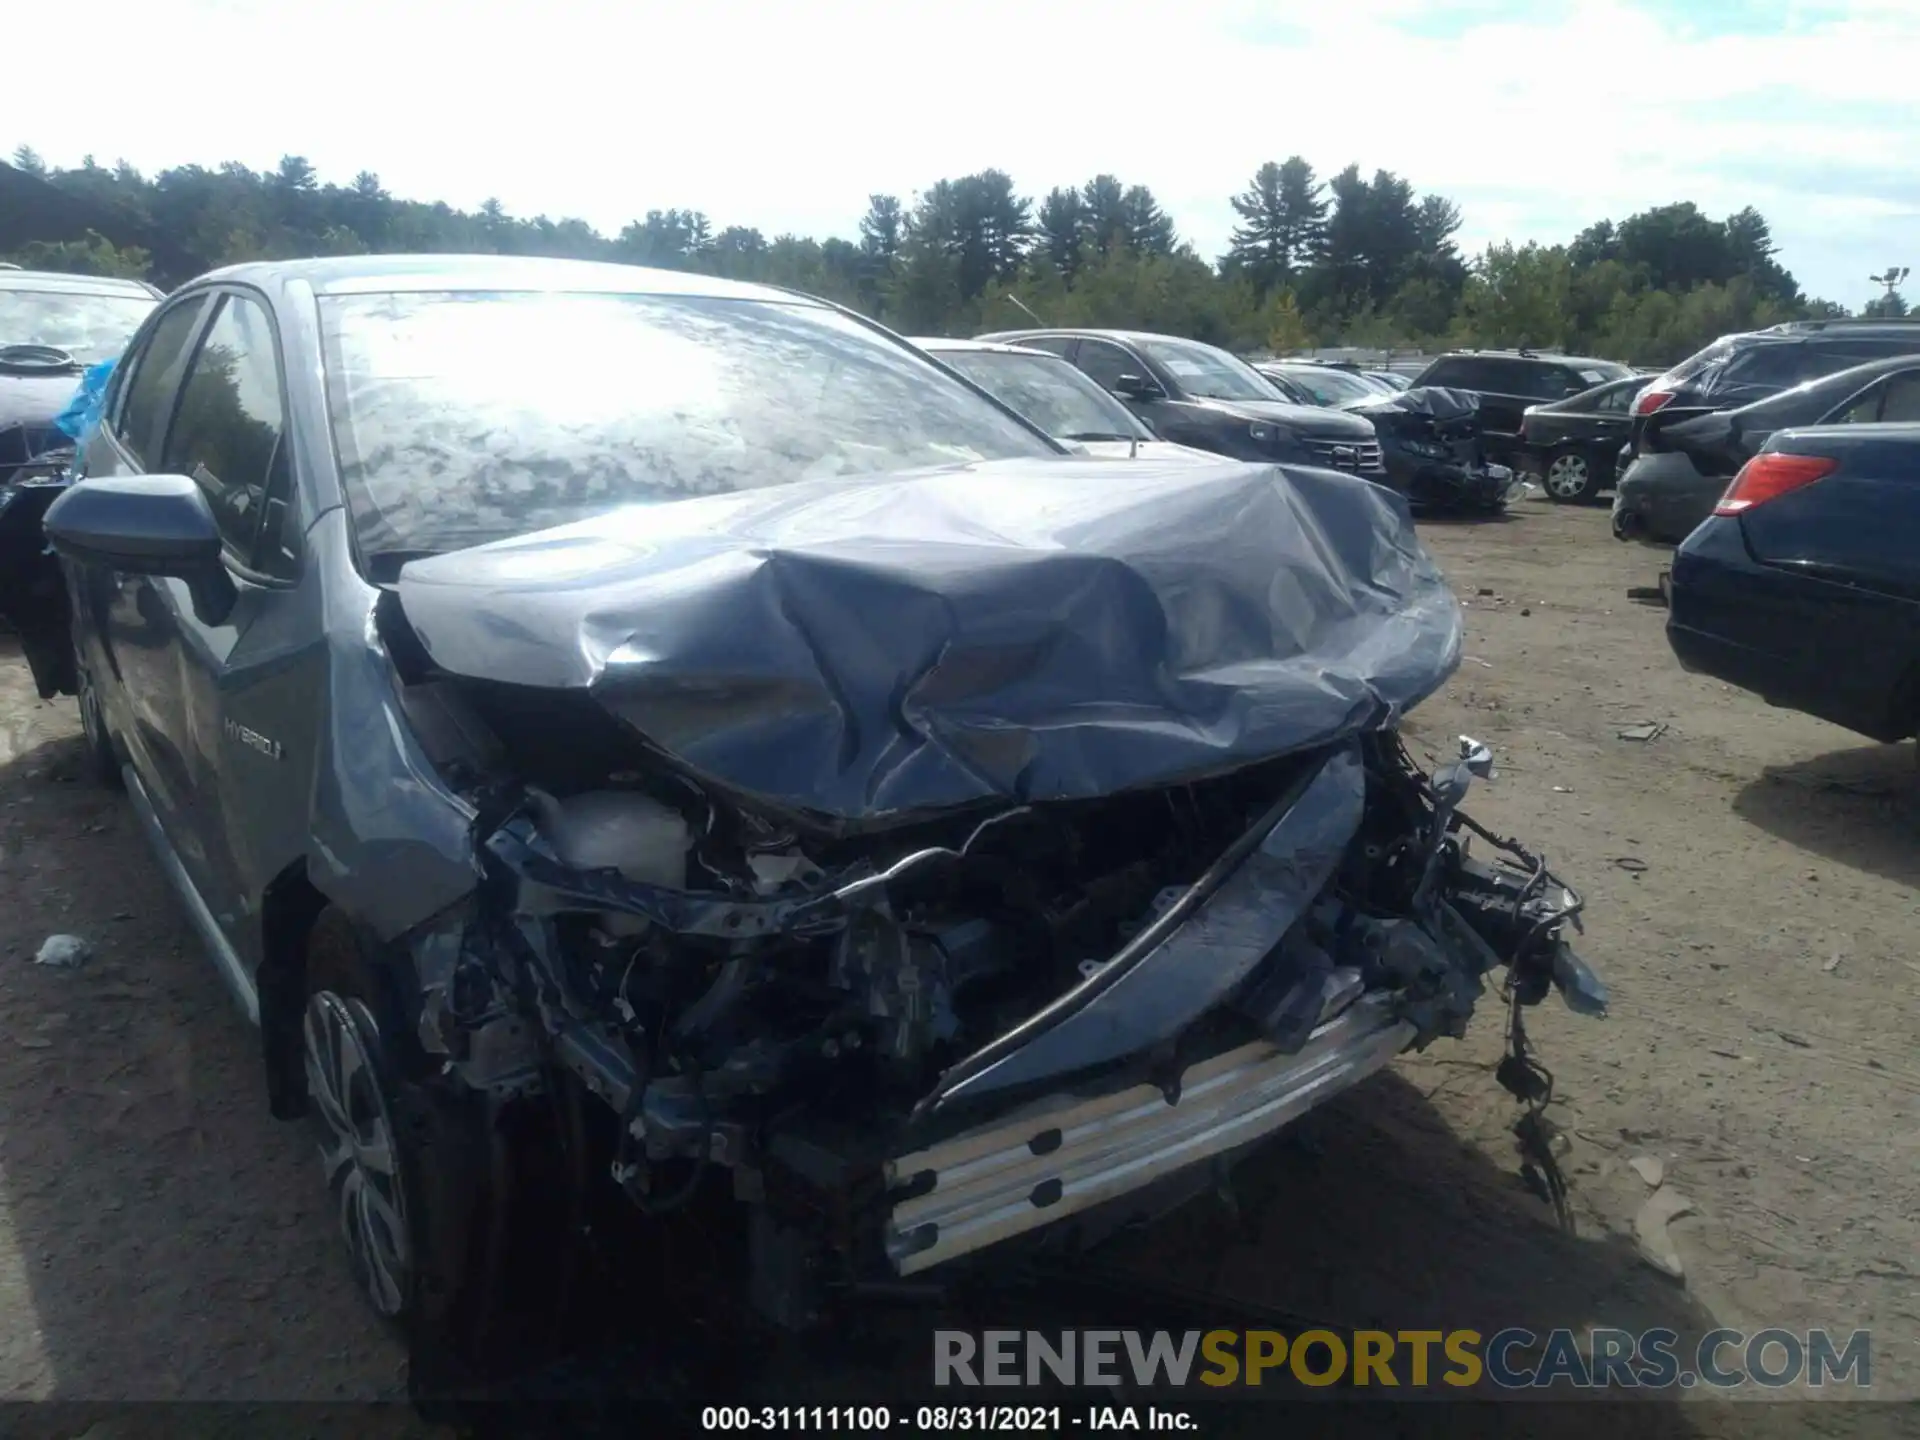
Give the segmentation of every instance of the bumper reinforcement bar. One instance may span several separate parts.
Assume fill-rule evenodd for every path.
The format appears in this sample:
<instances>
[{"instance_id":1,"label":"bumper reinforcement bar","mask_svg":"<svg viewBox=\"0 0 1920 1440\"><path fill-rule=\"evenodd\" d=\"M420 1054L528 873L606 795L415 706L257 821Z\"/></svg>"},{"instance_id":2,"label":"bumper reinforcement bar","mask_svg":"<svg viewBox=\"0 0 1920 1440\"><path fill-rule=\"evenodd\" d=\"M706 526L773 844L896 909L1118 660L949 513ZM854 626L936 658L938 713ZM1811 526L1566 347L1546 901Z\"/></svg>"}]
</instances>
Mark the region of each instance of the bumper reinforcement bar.
<instances>
[{"instance_id":1,"label":"bumper reinforcement bar","mask_svg":"<svg viewBox=\"0 0 1920 1440\"><path fill-rule=\"evenodd\" d=\"M1384 1067L1413 1040L1415 1027L1393 1016L1390 997L1375 993L1317 1028L1298 1054L1283 1054L1266 1042L1250 1043L1194 1065L1183 1074L1179 1101L1170 1106L1159 1087L1145 1084L1087 1099L1053 1098L1010 1119L979 1128L887 1163L887 1182L898 1187L932 1173L933 1188L894 1206L885 1245L897 1273L909 1275L1122 1196L1196 1163L1260 1139Z\"/></svg>"}]
</instances>

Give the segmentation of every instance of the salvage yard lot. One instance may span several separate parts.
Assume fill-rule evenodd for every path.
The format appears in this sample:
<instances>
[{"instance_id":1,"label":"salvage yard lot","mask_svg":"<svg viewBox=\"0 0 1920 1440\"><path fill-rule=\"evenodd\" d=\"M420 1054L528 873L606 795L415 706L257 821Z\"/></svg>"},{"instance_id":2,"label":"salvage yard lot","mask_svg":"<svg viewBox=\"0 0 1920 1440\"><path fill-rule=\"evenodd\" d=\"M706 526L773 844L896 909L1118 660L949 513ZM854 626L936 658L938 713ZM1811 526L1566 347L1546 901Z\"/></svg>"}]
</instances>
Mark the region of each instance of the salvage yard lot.
<instances>
[{"instance_id":1,"label":"salvage yard lot","mask_svg":"<svg viewBox=\"0 0 1920 1440\"><path fill-rule=\"evenodd\" d=\"M1205 1202L1120 1247L1116 1262L1335 1323L1398 1329L1586 1325L1872 1330L1875 1393L1920 1397L1920 1057L1913 1040L1920 971L1920 813L1913 746L1880 747L1677 670L1663 641L1663 612L1628 600L1627 587L1652 584L1661 558L1607 538L1605 512L1522 503L1505 522L1422 526L1467 611L1467 660L1406 728L1414 753L1448 754L1462 732L1493 746L1500 773L1467 807L1494 830L1519 835L1587 895L1585 953L1614 990L1610 1019L1582 1021L1551 999L1529 1018L1539 1056L1554 1073L1580 1233L1567 1239L1517 1180L1510 1100L1493 1084L1500 1016L1486 1006L1465 1044L1440 1043L1321 1113L1244 1173L1239 1222ZM0 655L0 1394L10 1397L353 1398L404 1394L404 1357L349 1288L305 1133L270 1121L260 1093L255 1041L199 952L121 800L86 784L72 702L38 703L22 661ZM1695 1209L1670 1227L1685 1283L1661 1276L1637 1252L1633 1220L1649 1195L1647 1158ZM83 935L97 951L79 972L31 964L40 941L56 931ZM1726 1416L1676 1408L1674 1433L1727 1430ZM1619 733L1646 724L1666 727L1647 741Z\"/></svg>"}]
</instances>

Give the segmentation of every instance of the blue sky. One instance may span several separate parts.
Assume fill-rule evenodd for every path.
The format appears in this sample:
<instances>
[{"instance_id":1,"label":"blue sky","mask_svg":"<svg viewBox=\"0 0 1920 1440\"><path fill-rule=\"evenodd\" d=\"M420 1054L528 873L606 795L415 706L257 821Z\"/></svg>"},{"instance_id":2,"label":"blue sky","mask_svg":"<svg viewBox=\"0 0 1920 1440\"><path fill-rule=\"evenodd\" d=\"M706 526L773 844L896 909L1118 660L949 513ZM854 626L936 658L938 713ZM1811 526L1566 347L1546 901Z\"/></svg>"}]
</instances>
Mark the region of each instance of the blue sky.
<instances>
[{"instance_id":1,"label":"blue sky","mask_svg":"<svg viewBox=\"0 0 1920 1440\"><path fill-rule=\"evenodd\" d=\"M1865 277L1889 263L1920 263L1920 5L1910 0L1526 0L851 0L464 0L341 0L296 13L281 0L96 0L87 15L115 36L74 72L57 120L18 114L0 125L0 144L30 143L57 164L124 157L145 169L234 158L259 167L301 152L330 180L373 168L395 193L470 207L493 195L518 214L577 215L611 231L650 208L687 206L771 233L850 234L871 190L908 195L935 179L998 165L1030 193L1106 170L1152 188L1204 254L1221 250L1234 220L1226 200L1262 161L1300 152L1327 175L1349 162L1393 170L1460 203L1470 250L1493 240L1565 240L1590 221L1684 198L1717 215L1754 203L1771 219L1785 262L1809 291L1856 306L1876 292ZM56 54L71 47L71 24L35 6L8 27L14 52Z\"/></svg>"}]
</instances>

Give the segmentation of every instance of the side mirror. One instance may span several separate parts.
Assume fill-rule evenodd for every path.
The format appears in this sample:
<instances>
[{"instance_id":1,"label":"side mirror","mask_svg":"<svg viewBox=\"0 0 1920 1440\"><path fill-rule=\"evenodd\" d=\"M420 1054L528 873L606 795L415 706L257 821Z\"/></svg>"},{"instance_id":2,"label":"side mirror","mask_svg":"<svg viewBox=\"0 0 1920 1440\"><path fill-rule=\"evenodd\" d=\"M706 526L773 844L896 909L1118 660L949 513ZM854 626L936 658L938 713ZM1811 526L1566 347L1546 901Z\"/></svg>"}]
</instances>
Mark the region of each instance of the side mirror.
<instances>
[{"instance_id":1,"label":"side mirror","mask_svg":"<svg viewBox=\"0 0 1920 1440\"><path fill-rule=\"evenodd\" d=\"M66 489L47 509L43 526L54 551L72 565L179 579L188 585L197 619L211 626L225 622L237 594L221 560L221 536L212 511L198 485L181 475L88 478Z\"/></svg>"},{"instance_id":2,"label":"side mirror","mask_svg":"<svg viewBox=\"0 0 1920 1440\"><path fill-rule=\"evenodd\" d=\"M1139 401L1164 398L1167 393L1160 384L1150 378L1130 373L1119 376L1113 387L1114 393L1124 398Z\"/></svg>"}]
</instances>

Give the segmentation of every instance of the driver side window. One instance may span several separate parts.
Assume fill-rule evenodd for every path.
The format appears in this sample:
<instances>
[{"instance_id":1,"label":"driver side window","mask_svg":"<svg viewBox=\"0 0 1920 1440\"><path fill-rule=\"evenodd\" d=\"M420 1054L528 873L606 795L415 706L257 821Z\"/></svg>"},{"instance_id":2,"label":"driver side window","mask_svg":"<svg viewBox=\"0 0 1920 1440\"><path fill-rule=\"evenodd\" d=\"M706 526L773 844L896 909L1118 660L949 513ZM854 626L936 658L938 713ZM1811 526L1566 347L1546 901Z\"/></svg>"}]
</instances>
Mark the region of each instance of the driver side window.
<instances>
[{"instance_id":1,"label":"driver side window","mask_svg":"<svg viewBox=\"0 0 1920 1440\"><path fill-rule=\"evenodd\" d=\"M256 568L256 550L263 535L263 513L284 526L290 473L285 445L280 373L273 330L262 306L242 295L224 295L188 369L163 454L163 469L191 477L204 493L230 553L243 567ZM270 553L278 549L279 534L266 535ZM280 505L269 506L270 494Z\"/></svg>"},{"instance_id":2,"label":"driver side window","mask_svg":"<svg viewBox=\"0 0 1920 1440\"><path fill-rule=\"evenodd\" d=\"M1147 373L1143 364L1120 347L1109 342L1083 338L1077 352L1076 363L1080 369L1109 392L1116 392L1121 377L1129 374L1144 377Z\"/></svg>"}]
</instances>

